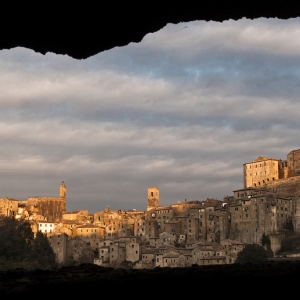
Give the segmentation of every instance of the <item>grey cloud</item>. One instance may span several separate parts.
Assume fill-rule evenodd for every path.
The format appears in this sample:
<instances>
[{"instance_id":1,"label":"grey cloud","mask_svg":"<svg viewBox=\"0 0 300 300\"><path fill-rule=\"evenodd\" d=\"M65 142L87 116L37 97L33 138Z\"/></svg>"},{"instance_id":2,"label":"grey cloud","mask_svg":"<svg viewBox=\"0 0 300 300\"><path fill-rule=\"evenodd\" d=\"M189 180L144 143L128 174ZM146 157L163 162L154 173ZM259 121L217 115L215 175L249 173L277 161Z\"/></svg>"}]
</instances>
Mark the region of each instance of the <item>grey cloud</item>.
<instances>
[{"instance_id":1,"label":"grey cloud","mask_svg":"<svg viewBox=\"0 0 300 300\"><path fill-rule=\"evenodd\" d=\"M161 189L161 204L169 204L185 199L221 198L242 186L242 164L262 155L285 159L285 155L291 150L299 148L295 137L299 136L299 55L300 45L298 35L299 19L285 21L260 19L252 20L220 22L194 22L186 24L168 25L156 33L147 35L140 44L134 44L104 52L82 61L76 61L66 56L59 56L49 53L44 56L22 48L0 52L0 124L1 188L3 195L21 198L36 195L57 195L60 182L64 179L67 184L68 209L89 209L94 212L109 205L115 209L146 208L147 187L154 185Z\"/></svg>"}]
</instances>

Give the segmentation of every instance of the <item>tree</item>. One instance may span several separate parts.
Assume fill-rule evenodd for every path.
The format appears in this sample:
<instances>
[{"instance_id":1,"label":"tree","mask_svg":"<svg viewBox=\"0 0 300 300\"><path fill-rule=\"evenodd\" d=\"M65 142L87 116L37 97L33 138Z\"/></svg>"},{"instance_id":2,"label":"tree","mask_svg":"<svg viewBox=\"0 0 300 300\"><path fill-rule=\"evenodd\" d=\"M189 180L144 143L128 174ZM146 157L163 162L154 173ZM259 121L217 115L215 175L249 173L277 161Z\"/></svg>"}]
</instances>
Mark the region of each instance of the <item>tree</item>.
<instances>
[{"instance_id":1,"label":"tree","mask_svg":"<svg viewBox=\"0 0 300 300\"><path fill-rule=\"evenodd\" d=\"M282 227L287 233L288 234L290 235L293 234L294 230L294 228L291 217L289 217L285 222Z\"/></svg>"},{"instance_id":2,"label":"tree","mask_svg":"<svg viewBox=\"0 0 300 300\"><path fill-rule=\"evenodd\" d=\"M15 218L3 216L0 216L0 257L5 260L21 261L27 258L30 252L32 244L34 239L34 235L31 228L30 223L24 220L16 220Z\"/></svg>"},{"instance_id":3,"label":"tree","mask_svg":"<svg viewBox=\"0 0 300 300\"><path fill-rule=\"evenodd\" d=\"M35 239L29 222L22 219L16 219L12 217L0 216L0 268L4 269L20 267L33 269L38 268L47 268L55 266L55 255L50 245L46 236L40 232L37 233Z\"/></svg>"},{"instance_id":4,"label":"tree","mask_svg":"<svg viewBox=\"0 0 300 300\"><path fill-rule=\"evenodd\" d=\"M287 235L281 242L281 246L280 251L277 252L279 253L298 253L300 249L300 235L299 233L295 233L293 234Z\"/></svg>"},{"instance_id":5,"label":"tree","mask_svg":"<svg viewBox=\"0 0 300 300\"><path fill-rule=\"evenodd\" d=\"M32 245L31 254L31 259L38 262L41 267L44 268L50 268L56 265L55 258L55 254L52 248L49 243L48 239L46 235L39 231L40 232L37 232L36 236Z\"/></svg>"},{"instance_id":6,"label":"tree","mask_svg":"<svg viewBox=\"0 0 300 300\"><path fill-rule=\"evenodd\" d=\"M239 252L236 260L235 263L260 263L264 262L268 260L268 251L263 247L259 245L255 244L247 244L241 252Z\"/></svg>"},{"instance_id":7,"label":"tree","mask_svg":"<svg viewBox=\"0 0 300 300\"><path fill-rule=\"evenodd\" d=\"M263 234L262 239L262 246L266 249L268 253L268 257L273 257L273 252L271 248L271 241L269 235L267 235Z\"/></svg>"}]
</instances>

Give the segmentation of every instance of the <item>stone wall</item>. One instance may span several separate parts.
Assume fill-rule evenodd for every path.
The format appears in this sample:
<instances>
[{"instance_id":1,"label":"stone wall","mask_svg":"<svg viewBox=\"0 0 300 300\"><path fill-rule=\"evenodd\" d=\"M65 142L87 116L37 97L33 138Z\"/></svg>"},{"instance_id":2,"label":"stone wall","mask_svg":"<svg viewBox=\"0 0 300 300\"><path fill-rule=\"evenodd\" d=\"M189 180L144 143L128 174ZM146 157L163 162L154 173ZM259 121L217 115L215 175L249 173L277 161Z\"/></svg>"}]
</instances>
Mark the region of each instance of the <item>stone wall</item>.
<instances>
[{"instance_id":1,"label":"stone wall","mask_svg":"<svg viewBox=\"0 0 300 300\"><path fill-rule=\"evenodd\" d=\"M281 194L285 194L295 196L299 196L300 194L300 176L294 176L296 177L291 177L283 179L275 180L277 181L268 182L266 186L270 188L276 193Z\"/></svg>"}]
</instances>

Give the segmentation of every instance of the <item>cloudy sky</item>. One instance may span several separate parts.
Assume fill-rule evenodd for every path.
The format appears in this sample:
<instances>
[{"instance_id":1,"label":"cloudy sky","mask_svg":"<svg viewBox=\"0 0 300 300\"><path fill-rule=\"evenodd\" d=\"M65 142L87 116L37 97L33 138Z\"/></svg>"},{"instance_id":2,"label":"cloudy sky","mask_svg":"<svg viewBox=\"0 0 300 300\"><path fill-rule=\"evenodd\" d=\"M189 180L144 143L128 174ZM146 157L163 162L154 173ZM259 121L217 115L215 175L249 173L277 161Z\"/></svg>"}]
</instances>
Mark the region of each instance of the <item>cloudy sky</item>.
<instances>
[{"instance_id":1,"label":"cloudy sky","mask_svg":"<svg viewBox=\"0 0 300 300\"><path fill-rule=\"evenodd\" d=\"M18 199L26 199L31 196L59 196L59 184L64 180L67 186L67 210L87 209L94 213L108 206L113 209L147 209L147 187L155 186L160 189L161 205L167 205L181 201L212 197L220 199L243 186L243 164L253 160L260 155L284 159L290 150L300 148L299 136L300 132L300 18L287 20L267 19L228 21L222 23L198 21L178 24L169 24L156 33L148 33L140 43L112 49L84 60L75 60L67 56L50 53L42 55L29 49L21 48L0 51L0 197L12 197Z\"/></svg>"}]
</instances>

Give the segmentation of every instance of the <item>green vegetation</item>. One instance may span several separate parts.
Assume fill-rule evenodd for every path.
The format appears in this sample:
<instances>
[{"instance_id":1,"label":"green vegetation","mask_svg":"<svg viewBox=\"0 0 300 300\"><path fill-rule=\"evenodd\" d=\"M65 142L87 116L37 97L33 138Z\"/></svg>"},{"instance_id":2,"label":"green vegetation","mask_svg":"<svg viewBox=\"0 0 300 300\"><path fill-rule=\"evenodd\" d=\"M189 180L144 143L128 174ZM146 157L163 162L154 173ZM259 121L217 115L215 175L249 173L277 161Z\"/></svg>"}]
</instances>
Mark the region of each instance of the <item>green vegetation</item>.
<instances>
[{"instance_id":1,"label":"green vegetation","mask_svg":"<svg viewBox=\"0 0 300 300\"><path fill-rule=\"evenodd\" d=\"M268 235L263 234L262 239L262 246L266 249L268 253L268 257L273 257L273 251L271 249L271 243L270 239Z\"/></svg>"},{"instance_id":2,"label":"green vegetation","mask_svg":"<svg viewBox=\"0 0 300 300\"><path fill-rule=\"evenodd\" d=\"M0 216L0 270L4 270L17 268L32 269L48 269L56 266L55 255L50 245L46 236L40 232L37 233L35 239L29 222L24 220L17 220L11 217Z\"/></svg>"},{"instance_id":3,"label":"green vegetation","mask_svg":"<svg viewBox=\"0 0 300 300\"><path fill-rule=\"evenodd\" d=\"M241 252L239 252L236 260L235 263L243 264L244 263L260 263L264 262L268 260L269 254L267 250L262 246L255 244L247 244Z\"/></svg>"},{"instance_id":4,"label":"green vegetation","mask_svg":"<svg viewBox=\"0 0 300 300\"><path fill-rule=\"evenodd\" d=\"M283 228L287 233L288 234L292 234L294 232L294 228L291 217L287 219L283 226Z\"/></svg>"},{"instance_id":5,"label":"green vegetation","mask_svg":"<svg viewBox=\"0 0 300 300\"><path fill-rule=\"evenodd\" d=\"M277 254L284 253L299 253L300 251L300 233L294 233L286 236L281 242L281 247Z\"/></svg>"},{"instance_id":6,"label":"green vegetation","mask_svg":"<svg viewBox=\"0 0 300 300\"><path fill-rule=\"evenodd\" d=\"M289 218L285 223L283 226L283 230L285 231L285 236L282 240L281 243L281 247L279 251L278 250L276 254L299 253L300 251L300 233L298 233L294 232L294 227L291 218Z\"/></svg>"}]
</instances>

